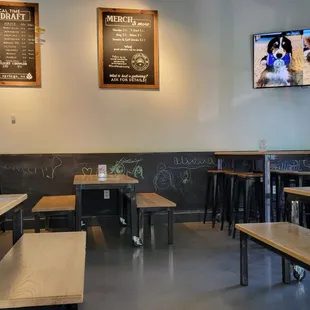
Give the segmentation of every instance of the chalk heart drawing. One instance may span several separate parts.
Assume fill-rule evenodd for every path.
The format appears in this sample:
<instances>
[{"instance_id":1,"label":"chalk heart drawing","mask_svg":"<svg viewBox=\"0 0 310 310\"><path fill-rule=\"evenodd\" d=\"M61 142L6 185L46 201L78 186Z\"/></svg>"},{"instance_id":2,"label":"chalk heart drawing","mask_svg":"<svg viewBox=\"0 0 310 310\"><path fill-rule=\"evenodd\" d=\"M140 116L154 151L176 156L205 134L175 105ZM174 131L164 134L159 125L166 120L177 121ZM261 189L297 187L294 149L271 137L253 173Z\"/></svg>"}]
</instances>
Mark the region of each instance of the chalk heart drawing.
<instances>
[{"instance_id":1,"label":"chalk heart drawing","mask_svg":"<svg viewBox=\"0 0 310 310\"><path fill-rule=\"evenodd\" d=\"M92 168L83 167L82 170L83 175L92 175L92 170L93 172Z\"/></svg>"}]
</instances>

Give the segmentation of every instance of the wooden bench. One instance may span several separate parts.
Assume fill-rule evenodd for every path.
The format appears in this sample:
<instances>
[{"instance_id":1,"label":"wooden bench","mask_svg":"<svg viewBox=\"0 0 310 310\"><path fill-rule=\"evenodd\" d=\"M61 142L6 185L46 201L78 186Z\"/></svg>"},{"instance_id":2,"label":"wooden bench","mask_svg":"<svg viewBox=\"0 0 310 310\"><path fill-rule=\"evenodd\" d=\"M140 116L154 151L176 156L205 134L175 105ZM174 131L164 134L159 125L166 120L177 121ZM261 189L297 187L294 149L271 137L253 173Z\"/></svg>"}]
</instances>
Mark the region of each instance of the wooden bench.
<instances>
[{"instance_id":1,"label":"wooden bench","mask_svg":"<svg viewBox=\"0 0 310 310\"><path fill-rule=\"evenodd\" d=\"M173 244L173 235L174 213L174 209L176 208L176 204L161 196L155 193L137 193L136 196L138 213L139 217L138 223L139 229L139 237L142 243L144 238L144 214L148 212L150 217L153 212L164 211L168 211L168 244Z\"/></svg>"},{"instance_id":2,"label":"wooden bench","mask_svg":"<svg viewBox=\"0 0 310 310\"><path fill-rule=\"evenodd\" d=\"M68 216L68 227L75 231L75 218L76 200L74 195L70 195L68 196L46 196L41 199L35 206L32 211L35 215L35 232L38 233L40 232L40 220L41 216L46 217L46 230L48 227L48 220L50 216L56 215L60 215L64 214Z\"/></svg>"},{"instance_id":3,"label":"wooden bench","mask_svg":"<svg viewBox=\"0 0 310 310\"><path fill-rule=\"evenodd\" d=\"M23 234L23 212L21 206L22 203L28 198L27 194L12 194L10 195L0 195L0 216L2 216L8 213L12 213L13 231L13 244L15 244Z\"/></svg>"},{"instance_id":4,"label":"wooden bench","mask_svg":"<svg viewBox=\"0 0 310 310\"><path fill-rule=\"evenodd\" d=\"M26 234L17 242L0 263L0 309L61 305L67 305L71 307L77 308L77 305L83 302L85 261L86 243L86 232L66 232L64 233L56 233Z\"/></svg>"},{"instance_id":5,"label":"wooden bench","mask_svg":"<svg viewBox=\"0 0 310 310\"><path fill-rule=\"evenodd\" d=\"M285 222L281 223L268 223L246 224L239 224L235 226L240 232L240 283L243 287L248 285L248 249L247 244L248 238L268 249L282 257L282 282L286 284L290 283L291 279L291 264L297 265L305 269L310 270L310 231L307 229L297 225Z\"/></svg>"}]
</instances>

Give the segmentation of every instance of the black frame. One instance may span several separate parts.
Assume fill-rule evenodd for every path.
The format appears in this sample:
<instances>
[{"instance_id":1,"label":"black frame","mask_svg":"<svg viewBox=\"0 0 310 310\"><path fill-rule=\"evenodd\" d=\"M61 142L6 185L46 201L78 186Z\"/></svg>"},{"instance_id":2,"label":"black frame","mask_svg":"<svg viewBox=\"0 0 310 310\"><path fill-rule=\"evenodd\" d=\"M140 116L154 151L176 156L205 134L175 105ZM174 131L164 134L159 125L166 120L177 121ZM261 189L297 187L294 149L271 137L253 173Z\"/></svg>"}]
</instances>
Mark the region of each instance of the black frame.
<instances>
[{"instance_id":1,"label":"black frame","mask_svg":"<svg viewBox=\"0 0 310 310\"><path fill-rule=\"evenodd\" d=\"M46 219L51 216L55 216L66 215L68 218L68 228L72 230L72 231L76 231L76 226L75 228L76 223L75 218L75 211L57 211L47 212L41 211L39 212L35 212L35 216L34 214L35 220L35 233L40 233L41 225L41 217L45 217L45 219Z\"/></svg>"},{"instance_id":2,"label":"black frame","mask_svg":"<svg viewBox=\"0 0 310 310\"><path fill-rule=\"evenodd\" d=\"M308 29L293 30L285 31L276 31L268 33L257 33L252 35L252 78L252 88L256 90L258 90L262 89L263 90L267 89L271 89L294 88L305 88L310 86L310 84L299 85L293 86L281 86L263 87L258 87L260 88L255 87L254 74L254 67L255 57L254 53L255 49L255 39L254 41L255 36L260 35L266 35L276 33L281 33L284 35L289 32L302 31L306 30L310 30L310 28Z\"/></svg>"},{"instance_id":3,"label":"black frame","mask_svg":"<svg viewBox=\"0 0 310 310\"><path fill-rule=\"evenodd\" d=\"M247 245L249 237L251 241L252 241L274 253L282 257L282 282L285 284L289 284L291 281L291 277L290 273L291 269L291 264L299 266L309 271L310 271L310 265L307 264L292 256L282 252L282 251L275 248L251 236L250 234L240 231L240 284L243 286L248 286L248 247Z\"/></svg>"},{"instance_id":4,"label":"black frame","mask_svg":"<svg viewBox=\"0 0 310 310\"><path fill-rule=\"evenodd\" d=\"M77 231L81 231L82 207L82 192L85 190L109 190L118 189L119 191L128 192L130 196L131 203L130 204L130 210L128 210L128 214L130 218L129 222L131 229L131 237L134 245L136 245L134 241L135 238L138 238L139 234L138 233L138 217L136 203L136 184L84 184L82 185L77 183L76 188L76 222L75 226Z\"/></svg>"}]
</instances>

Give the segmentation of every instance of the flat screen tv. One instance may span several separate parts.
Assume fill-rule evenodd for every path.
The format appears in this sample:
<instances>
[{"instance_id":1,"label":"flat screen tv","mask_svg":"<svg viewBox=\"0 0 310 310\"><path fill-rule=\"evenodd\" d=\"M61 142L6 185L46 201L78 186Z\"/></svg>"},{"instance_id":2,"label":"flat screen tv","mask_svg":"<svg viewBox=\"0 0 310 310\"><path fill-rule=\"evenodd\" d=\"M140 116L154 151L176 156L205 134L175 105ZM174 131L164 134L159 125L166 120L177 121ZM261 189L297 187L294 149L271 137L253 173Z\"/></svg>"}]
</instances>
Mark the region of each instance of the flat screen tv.
<instances>
[{"instance_id":1,"label":"flat screen tv","mask_svg":"<svg viewBox=\"0 0 310 310\"><path fill-rule=\"evenodd\" d=\"M296 31L279 32L256 34L253 36L254 46L254 88L257 89L262 88L281 87L310 86L310 30L300 30Z\"/></svg>"}]
</instances>

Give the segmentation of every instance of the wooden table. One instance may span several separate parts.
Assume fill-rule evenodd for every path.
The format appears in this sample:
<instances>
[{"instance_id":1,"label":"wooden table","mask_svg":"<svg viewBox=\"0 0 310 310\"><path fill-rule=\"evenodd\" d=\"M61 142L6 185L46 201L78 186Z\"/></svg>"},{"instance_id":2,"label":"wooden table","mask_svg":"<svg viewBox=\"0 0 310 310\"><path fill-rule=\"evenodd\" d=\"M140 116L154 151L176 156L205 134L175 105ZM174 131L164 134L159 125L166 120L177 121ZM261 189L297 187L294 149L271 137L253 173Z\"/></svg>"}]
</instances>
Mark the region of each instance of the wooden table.
<instances>
[{"instance_id":1,"label":"wooden table","mask_svg":"<svg viewBox=\"0 0 310 310\"><path fill-rule=\"evenodd\" d=\"M290 277L291 263L302 267L310 271L310 230L294 224L284 222L282 223L266 223L244 224L237 224L236 227L240 232L240 283L243 287L248 285L248 251L247 242L249 236L255 242L261 245L282 257L282 282L286 284L290 283Z\"/></svg>"},{"instance_id":2,"label":"wooden table","mask_svg":"<svg viewBox=\"0 0 310 310\"><path fill-rule=\"evenodd\" d=\"M216 152L215 155L218 159L218 169L223 169L223 159L231 159L233 162L233 166L235 160L262 160L264 169L264 198L265 222L271 222L271 173L270 168L271 160L276 160L281 158L288 159L295 159L293 160L309 158L310 156L310 151L268 151L264 152L252 151L238 152L235 151L231 152Z\"/></svg>"},{"instance_id":3,"label":"wooden table","mask_svg":"<svg viewBox=\"0 0 310 310\"><path fill-rule=\"evenodd\" d=\"M13 214L12 218L13 226L13 244L15 244L20 238L23 234L23 212L21 206L22 202L26 200L28 196L26 195L28 194L15 194L11 195L0 195L0 216L4 215L4 214L12 212Z\"/></svg>"},{"instance_id":4,"label":"wooden table","mask_svg":"<svg viewBox=\"0 0 310 310\"><path fill-rule=\"evenodd\" d=\"M135 245L139 245L141 242L138 237L137 217L136 198L136 194L135 185L139 183L139 181L126 175L121 174L119 175L108 175L108 177L104 179L99 179L97 175L76 175L74 178L74 184L76 187L76 230L81 230L82 199L82 192L85 190L106 190L119 189L119 201L122 202L123 200L123 193L125 189L130 195L131 203L131 207L128 213L130 218L131 236L133 241ZM122 206L120 209L122 210Z\"/></svg>"},{"instance_id":5,"label":"wooden table","mask_svg":"<svg viewBox=\"0 0 310 310\"><path fill-rule=\"evenodd\" d=\"M86 236L86 232L71 232L67 233L58 233L26 234L17 242L0 263L0 309L60 305L76 305L83 302L85 264Z\"/></svg>"}]
</instances>

